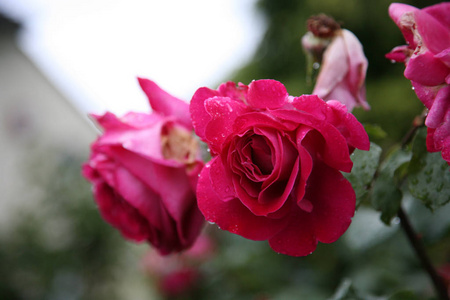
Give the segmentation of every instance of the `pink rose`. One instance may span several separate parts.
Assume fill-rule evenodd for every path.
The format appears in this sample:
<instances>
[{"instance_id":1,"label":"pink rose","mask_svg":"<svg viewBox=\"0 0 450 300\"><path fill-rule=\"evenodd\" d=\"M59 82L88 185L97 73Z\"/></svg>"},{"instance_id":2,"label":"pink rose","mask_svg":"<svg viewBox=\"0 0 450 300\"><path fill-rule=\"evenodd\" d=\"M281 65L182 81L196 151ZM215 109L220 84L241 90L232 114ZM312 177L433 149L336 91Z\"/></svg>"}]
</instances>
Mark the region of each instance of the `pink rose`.
<instances>
[{"instance_id":1,"label":"pink rose","mask_svg":"<svg viewBox=\"0 0 450 300\"><path fill-rule=\"evenodd\" d=\"M386 57L392 60L405 63L406 66L404 76L411 81L417 96L429 110L425 123L428 128L427 149L431 152L442 151L443 158L450 164L450 39L450 3L446 2L420 9L406 4L394 3L389 6L389 14L400 29L408 45L395 47Z\"/></svg>"},{"instance_id":2,"label":"pink rose","mask_svg":"<svg viewBox=\"0 0 450 300\"><path fill-rule=\"evenodd\" d=\"M201 87L193 96L190 109L195 131L200 138L207 143L213 156L201 173L197 188L198 206L208 221L216 223L220 228L253 240L268 240L271 247L277 252L295 256L304 256L313 252L318 242L329 243L336 241L348 228L355 209L355 194L350 183L344 178L340 171L350 172L352 168L350 154L354 148L369 150L369 139L363 127L354 116L348 113L345 106L337 101L325 102L315 95L289 96L283 84L274 80L257 80L248 85L229 83L223 84L216 90Z\"/></svg>"},{"instance_id":3,"label":"pink rose","mask_svg":"<svg viewBox=\"0 0 450 300\"><path fill-rule=\"evenodd\" d=\"M92 115L104 130L103 134L91 145L91 155L89 161L83 165L82 173L93 185L94 198L104 219L122 233L125 238L138 242L148 240L162 255L183 250L191 246L197 237L204 222L204 218L197 207L195 191L199 173L203 166L200 156L199 146L192 133L188 104L166 93L150 80L139 79L139 83L149 99L150 104L155 112L150 114L131 112L120 118L109 112L101 116Z\"/></svg>"},{"instance_id":4,"label":"pink rose","mask_svg":"<svg viewBox=\"0 0 450 300\"><path fill-rule=\"evenodd\" d=\"M321 98L325 100L338 100L347 106L348 111L352 111L354 107L361 106L366 110L371 109L366 100L365 80L368 62L364 54L363 47L355 35L351 32L345 29L340 29L335 32L330 44L327 47L323 55L321 67L313 92Z\"/></svg>"}]
</instances>

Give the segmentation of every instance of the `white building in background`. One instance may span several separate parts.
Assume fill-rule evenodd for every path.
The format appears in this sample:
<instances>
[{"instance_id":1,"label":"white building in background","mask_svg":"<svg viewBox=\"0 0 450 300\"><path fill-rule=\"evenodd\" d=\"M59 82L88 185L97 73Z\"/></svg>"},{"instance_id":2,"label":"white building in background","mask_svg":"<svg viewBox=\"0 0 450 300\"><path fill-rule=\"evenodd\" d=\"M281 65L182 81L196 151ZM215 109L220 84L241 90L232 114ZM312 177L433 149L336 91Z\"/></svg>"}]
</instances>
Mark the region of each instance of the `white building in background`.
<instances>
[{"instance_id":1,"label":"white building in background","mask_svg":"<svg viewBox=\"0 0 450 300\"><path fill-rule=\"evenodd\" d=\"M63 97L29 59L18 48L16 42L16 34L19 29L18 25L0 15L0 167L0 189L1 193L0 208L0 234L8 230L15 222L15 211L26 209L34 209L38 204L37 200L42 192L39 185L30 180L30 172L38 173L42 178L51 173L61 155L88 157L89 145L95 138L96 134L95 130L79 112ZM39 165L39 170L28 168Z\"/></svg>"}]
</instances>

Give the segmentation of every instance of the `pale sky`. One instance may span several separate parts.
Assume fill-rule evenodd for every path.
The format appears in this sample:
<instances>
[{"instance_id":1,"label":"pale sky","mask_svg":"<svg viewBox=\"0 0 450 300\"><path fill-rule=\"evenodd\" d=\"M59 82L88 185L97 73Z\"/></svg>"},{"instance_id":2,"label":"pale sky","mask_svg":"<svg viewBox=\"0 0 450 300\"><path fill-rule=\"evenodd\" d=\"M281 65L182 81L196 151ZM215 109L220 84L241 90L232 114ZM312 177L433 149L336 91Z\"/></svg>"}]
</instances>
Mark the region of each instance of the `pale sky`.
<instances>
[{"instance_id":1,"label":"pale sky","mask_svg":"<svg viewBox=\"0 0 450 300\"><path fill-rule=\"evenodd\" d=\"M77 107L82 113L110 111L117 114L122 114L128 111L149 111L148 104L136 81L136 76L146 77L153 80L171 94L188 101L197 88L203 86L214 88L220 81L227 80L232 72L251 58L264 32L264 23L255 8L256 0L54 0L0 0L0 8L14 18L23 22L24 29L19 37L19 45L55 84Z\"/></svg>"}]
</instances>

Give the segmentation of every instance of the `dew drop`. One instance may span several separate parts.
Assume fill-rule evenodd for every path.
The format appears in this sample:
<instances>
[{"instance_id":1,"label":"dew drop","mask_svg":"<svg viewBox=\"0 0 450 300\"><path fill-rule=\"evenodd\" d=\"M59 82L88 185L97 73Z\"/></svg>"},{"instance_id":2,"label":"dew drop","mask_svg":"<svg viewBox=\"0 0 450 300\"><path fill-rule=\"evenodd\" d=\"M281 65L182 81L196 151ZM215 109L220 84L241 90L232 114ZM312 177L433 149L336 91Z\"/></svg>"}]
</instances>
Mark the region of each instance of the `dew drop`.
<instances>
[{"instance_id":1,"label":"dew drop","mask_svg":"<svg viewBox=\"0 0 450 300\"><path fill-rule=\"evenodd\" d=\"M316 70L320 68L320 64L318 62L314 62L316 63L313 63L312 67L314 67L312 68Z\"/></svg>"},{"instance_id":2,"label":"dew drop","mask_svg":"<svg viewBox=\"0 0 450 300\"><path fill-rule=\"evenodd\" d=\"M399 217L396 217L392 220L392 224L397 225L400 223L400 218Z\"/></svg>"},{"instance_id":3,"label":"dew drop","mask_svg":"<svg viewBox=\"0 0 450 300\"><path fill-rule=\"evenodd\" d=\"M415 87L412 87L412 90L415 90Z\"/></svg>"},{"instance_id":4,"label":"dew drop","mask_svg":"<svg viewBox=\"0 0 450 300\"><path fill-rule=\"evenodd\" d=\"M389 61L392 63L396 63L396 61L392 59L392 60Z\"/></svg>"}]
</instances>

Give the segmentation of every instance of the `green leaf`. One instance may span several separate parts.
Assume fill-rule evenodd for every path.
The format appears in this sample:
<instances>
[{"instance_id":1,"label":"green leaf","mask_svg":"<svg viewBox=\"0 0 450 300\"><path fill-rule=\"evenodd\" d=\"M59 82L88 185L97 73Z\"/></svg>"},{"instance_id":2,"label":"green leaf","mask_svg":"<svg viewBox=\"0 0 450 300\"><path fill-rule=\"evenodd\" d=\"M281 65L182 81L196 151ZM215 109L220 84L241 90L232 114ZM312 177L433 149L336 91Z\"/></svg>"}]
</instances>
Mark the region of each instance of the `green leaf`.
<instances>
[{"instance_id":1,"label":"green leaf","mask_svg":"<svg viewBox=\"0 0 450 300\"><path fill-rule=\"evenodd\" d=\"M371 196L371 202L374 208L381 212L380 218L385 224L390 225L391 220L397 213L400 207L402 197L402 193L399 187L404 173L405 167L411 158L411 152L403 149L397 149L388 156L380 166L378 176L373 185Z\"/></svg>"},{"instance_id":2,"label":"green leaf","mask_svg":"<svg viewBox=\"0 0 450 300\"><path fill-rule=\"evenodd\" d=\"M354 152L351 156L353 163L353 167L351 173L344 173L344 175L351 183L355 191L356 197L356 207L358 207L366 195L368 191L368 187L372 181L375 173L378 167L380 157L382 150L379 146L372 142L369 151L364 151L357 149Z\"/></svg>"},{"instance_id":3,"label":"green leaf","mask_svg":"<svg viewBox=\"0 0 450 300\"><path fill-rule=\"evenodd\" d=\"M379 125L373 124L364 124L364 127L369 136L371 140L374 139L384 139L387 135L387 134Z\"/></svg>"},{"instance_id":4,"label":"green leaf","mask_svg":"<svg viewBox=\"0 0 450 300\"><path fill-rule=\"evenodd\" d=\"M442 159L440 152L431 153L426 150L426 128L421 128L414 137L412 149L413 155L408 170L409 174L408 179L408 186L411 194L422 201L429 209L434 210L450 202L450 174L449 167L446 161Z\"/></svg>"}]
</instances>

